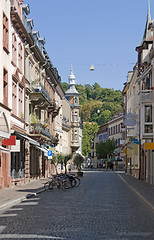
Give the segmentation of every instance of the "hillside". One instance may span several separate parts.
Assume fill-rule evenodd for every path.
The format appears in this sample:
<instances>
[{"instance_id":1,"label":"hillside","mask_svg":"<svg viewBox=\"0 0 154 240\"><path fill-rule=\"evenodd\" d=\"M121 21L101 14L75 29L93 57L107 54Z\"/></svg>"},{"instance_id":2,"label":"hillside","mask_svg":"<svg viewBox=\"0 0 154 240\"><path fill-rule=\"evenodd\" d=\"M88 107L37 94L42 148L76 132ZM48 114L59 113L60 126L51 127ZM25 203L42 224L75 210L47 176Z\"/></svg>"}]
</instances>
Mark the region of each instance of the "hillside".
<instances>
[{"instance_id":1,"label":"hillside","mask_svg":"<svg viewBox=\"0 0 154 240\"><path fill-rule=\"evenodd\" d=\"M107 88L103 88L97 83L93 84L95 85L88 85L90 84L82 85L76 85L76 88L80 94L79 99L79 103L81 106L80 111L80 115L82 119L83 122L88 122L86 121L92 122L96 122L100 125L104 124L105 123L110 120L113 116L115 114L118 112L122 111L122 94L120 90L109 89ZM64 91L65 92L68 88L69 85L67 83L63 82L61 84Z\"/></svg>"}]
</instances>

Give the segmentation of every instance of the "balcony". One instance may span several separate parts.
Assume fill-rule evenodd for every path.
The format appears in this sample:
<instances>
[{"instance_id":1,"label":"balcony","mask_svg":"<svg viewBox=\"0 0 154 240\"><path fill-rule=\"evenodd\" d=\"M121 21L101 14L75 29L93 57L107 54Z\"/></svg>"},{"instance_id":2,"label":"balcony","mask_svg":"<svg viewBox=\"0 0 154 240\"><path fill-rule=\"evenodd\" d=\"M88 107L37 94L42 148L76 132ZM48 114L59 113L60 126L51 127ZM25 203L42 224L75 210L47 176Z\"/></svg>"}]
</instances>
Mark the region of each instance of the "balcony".
<instances>
[{"instance_id":1,"label":"balcony","mask_svg":"<svg viewBox=\"0 0 154 240\"><path fill-rule=\"evenodd\" d=\"M79 141L75 140L77 141L74 140L74 142L72 139L71 144L71 148L74 148L72 149L77 150L80 146Z\"/></svg>"},{"instance_id":2,"label":"balcony","mask_svg":"<svg viewBox=\"0 0 154 240\"><path fill-rule=\"evenodd\" d=\"M31 123L30 130L30 134L32 134L34 138L35 138L42 144L44 143L44 139L46 142L47 140L49 144L54 144L55 147L59 142L59 136L58 134L54 135L51 135L49 130L46 126L47 124L45 123L44 125L40 123ZM46 139L47 137L48 139L48 140Z\"/></svg>"},{"instance_id":3,"label":"balcony","mask_svg":"<svg viewBox=\"0 0 154 240\"><path fill-rule=\"evenodd\" d=\"M154 100L154 90L143 90L139 92L139 98L140 102L145 103L152 103Z\"/></svg>"},{"instance_id":4,"label":"balcony","mask_svg":"<svg viewBox=\"0 0 154 240\"><path fill-rule=\"evenodd\" d=\"M38 81L38 82L36 81L35 80L31 86L31 91L30 98L31 102L35 102L35 104L39 106L41 108L45 108L50 105L51 99L48 92L47 91L42 84Z\"/></svg>"},{"instance_id":5,"label":"balcony","mask_svg":"<svg viewBox=\"0 0 154 240\"><path fill-rule=\"evenodd\" d=\"M31 128L30 133L33 134L40 134L45 136L51 139L54 137L50 134L49 129L42 124L40 123L31 123Z\"/></svg>"}]
</instances>

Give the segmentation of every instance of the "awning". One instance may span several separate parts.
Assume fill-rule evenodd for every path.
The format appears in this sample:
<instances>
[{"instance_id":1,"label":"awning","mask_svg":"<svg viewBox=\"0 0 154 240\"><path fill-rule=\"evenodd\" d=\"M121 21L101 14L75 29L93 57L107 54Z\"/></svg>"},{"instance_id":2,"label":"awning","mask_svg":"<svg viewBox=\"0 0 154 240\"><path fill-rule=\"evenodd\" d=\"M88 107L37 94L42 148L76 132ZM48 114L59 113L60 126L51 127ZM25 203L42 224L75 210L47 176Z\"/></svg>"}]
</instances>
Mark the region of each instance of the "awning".
<instances>
[{"instance_id":1,"label":"awning","mask_svg":"<svg viewBox=\"0 0 154 240\"><path fill-rule=\"evenodd\" d=\"M9 153L9 150L8 149L1 146L0 145L1 152L4 153Z\"/></svg>"},{"instance_id":2,"label":"awning","mask_svg":"<svg viewBox=\"0 0 154 240\"><path fill-rule=\"evenodd\" d=\"M34 144L32 145L40 146L40 144L38 142L31 138L26 135L24 135L16 131L13 133L29 141L29 143Z\"/></svg>"},{"instance_id":3,"label":"awning","mask_svg":"<svg viewBox=\"0 0 154 240\"><path fill-rule=\"evenodd\" d=\"M44 156L48 156L48 149L36 146L36 148L44 152Z\"/></svg>"},{"instance_id":4,"label":"awning","mask_svg":"<svg viewBox=\"0 0 154 240\"><path fill-rule=\"evenodd\" d=\"M44 148L36 146L36 148L38 148L40 150L44 152L48 152L49 151Z\"/></svg>"},{"instance_id":5,"label":"awning","mask_svg":"<svg viewBox=\"0 0 154 240\"><path fill-rule=\"evenodd\" d=\"M0 111L0 137L7 138L9 138L10 137L9 128L8 122L4 112L2 111Z\"/></svg>"}]
</instances>

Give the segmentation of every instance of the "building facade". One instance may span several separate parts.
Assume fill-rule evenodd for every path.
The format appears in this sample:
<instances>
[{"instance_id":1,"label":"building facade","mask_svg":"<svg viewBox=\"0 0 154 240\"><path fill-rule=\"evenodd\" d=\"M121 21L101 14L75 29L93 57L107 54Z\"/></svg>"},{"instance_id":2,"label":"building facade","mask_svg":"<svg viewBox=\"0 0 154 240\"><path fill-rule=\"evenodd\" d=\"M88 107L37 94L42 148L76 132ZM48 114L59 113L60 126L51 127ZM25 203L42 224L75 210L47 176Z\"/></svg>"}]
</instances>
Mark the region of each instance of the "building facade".
<instances>
[{"instance_id":1,"label":"building facade","mask_svg":"<svg viewBox=\"0 0 154 240\"><path fill-rule=\"evenodd\" d=\"M45 48L45 39L40 36L39 31L34 30L34 26L33 19L29 18L30 9L28 4L23 4L23 0L2 0L0 3L0 18L3 23L0 29L0 81L0 170L0 188L22 183L29 181L33 178L48 177L52 169L51 162L48 158L48 149L56 153L71 152L71 133L70 129L71 125L72 109L75 109L71 103L66 102L67 108L62 112L62 102L64 98L64 93L61 84L61 79L56 68L53 65ZM66 122L69 118L69 127ZM78 107L76 106L78 115ZM64 143L64 139L68 140ZM75 131L77 127L75 124Z\"/></svg>"},{"instance_id":2,"label":"building facade","mask_svg":"<svg viewBox=\"0 0 154 240\"><path fill-rule=\"evenodd\" d=\"M1 1L0 2L0 18L2 23L0 26L0 189L4 187L8 187L11 185L10 166L10 150L9 146L7 146L3 145L3 140L10 137L10 132L11 124L10 126L11 118L12 99L11 95L12 83L11 78L12 80L11 73L11 54L10 54L12 46L11 39L11 30L10 13L10 9L11 5L9 0L3 0Z\"/></svg>"},{"instance_id":3,"label":"building facade","mask_svg":"<svg viewBox=\"0 0 154 240\"><path fill-rule=\"evenodd\" d=\"M154 150L153 143L153 136L154 132L153 123L154 118L153 111L154 113L153 104L154 77L153 60L154 55L153 52L153 22L151 22L150 9L150 3L149 1L148 10L146 24L144 33L143 38L139 46L136 47L136 51L138 52L138 59L136 64L133 70L133 74L130 81L126 83L126 84L123 90L125 102L124 101L126 116L131 116L130 120L131 120L133 128L131 131L127 131L126 138L126 146L127 158L127 166L130 170L129 173L133 176L137 178L145 181L149 183L154 184L154 174L153 157L154 159L153 150Z\"/></svg>"}]
</instances>

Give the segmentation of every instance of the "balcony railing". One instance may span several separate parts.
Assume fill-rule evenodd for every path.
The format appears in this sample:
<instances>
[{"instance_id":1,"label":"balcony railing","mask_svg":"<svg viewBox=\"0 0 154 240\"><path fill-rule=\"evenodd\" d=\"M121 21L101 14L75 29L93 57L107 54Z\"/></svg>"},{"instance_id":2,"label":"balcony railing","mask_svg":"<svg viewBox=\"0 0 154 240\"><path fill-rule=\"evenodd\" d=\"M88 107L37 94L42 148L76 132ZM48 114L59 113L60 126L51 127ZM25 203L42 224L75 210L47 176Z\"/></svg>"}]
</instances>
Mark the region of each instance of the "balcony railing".
<instances>
[{"instance_id":1,"label":"balcony railing","mask_svg":"<svg viewBox=\"0 0 154 240\"><path fill-rule=\"evenodd\" d=\"M146 103L150 103L154 101L154 90L143 90L139 92L140 100L140 102Z\"/></svg>"},{"instance_id":2,"label":"balcony railing","mask_svg":"<svg viewBox=\"0 0 154 240\"><path fill-rule=\"evenodd\" d=\"M31 133L36 134L42 134L50 138L51 140L53 137L50 133L48 128L44 127L41 123L31 123Z\"/></svg>"},{"instance_id":3,"label":"balcony railing","mask_svg":"<svg viewBox=\"0 0 154 240\"><path fill-rule=\"evenodd\" d=\"M40 82L36 82L38 83L33 83L32 86L32 90L33 88L34 92L39 93L41 93L48 99L46 100L51 101L51 99L48 92Z\"/></svg>"}]
</instances>

